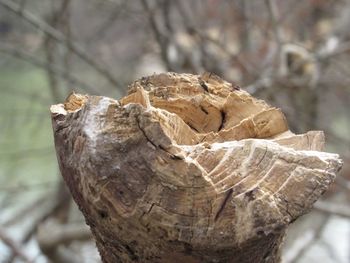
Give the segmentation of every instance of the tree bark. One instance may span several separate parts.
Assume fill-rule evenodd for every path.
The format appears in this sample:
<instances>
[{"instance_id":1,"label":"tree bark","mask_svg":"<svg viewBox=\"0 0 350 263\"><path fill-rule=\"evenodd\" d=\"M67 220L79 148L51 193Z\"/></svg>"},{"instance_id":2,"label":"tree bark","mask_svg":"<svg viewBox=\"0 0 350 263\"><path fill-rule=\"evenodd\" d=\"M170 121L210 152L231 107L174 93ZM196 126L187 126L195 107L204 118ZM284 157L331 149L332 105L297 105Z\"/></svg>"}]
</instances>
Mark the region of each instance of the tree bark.
<instances>
[{"instance_id":1,"label":"tree bark","mask_svg":"<svg viewBox=\"0 0 350 263\"><path fill-rule=\"evenodd\" d=\"M281 244L288 225L311 209L313 204L329 187L341 165L338 155L321 152L324 141L323 132L311 131L305 134L295 135L289 131L286 119L281 111L253 98L246 92L212 74L206 73L200 76L185 74L165 73L140 79L130 85L129 95L118 101L105 97L71 94L63 104L53 105L51 110L55 143L61 173L93 234L103 262L255 262L279 262Z\"/></svg>"}]
</instances>

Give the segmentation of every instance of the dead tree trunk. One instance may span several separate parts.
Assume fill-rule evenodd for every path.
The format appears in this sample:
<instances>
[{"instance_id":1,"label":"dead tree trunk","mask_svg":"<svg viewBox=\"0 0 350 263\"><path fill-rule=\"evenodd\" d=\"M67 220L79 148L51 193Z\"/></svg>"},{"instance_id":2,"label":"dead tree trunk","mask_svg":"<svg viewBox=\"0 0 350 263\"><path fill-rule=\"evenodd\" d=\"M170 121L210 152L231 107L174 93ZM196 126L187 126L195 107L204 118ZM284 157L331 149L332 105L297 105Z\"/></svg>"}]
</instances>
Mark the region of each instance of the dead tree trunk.
<instances>
[{"instance_id":1,"label":"dead tree trunk","mask_svg":"<svg viewBox=\"0 0 350 263\"><path fill-rule=\"evenodd\" d=\"M295 135L289 131L285 117L281 111L253 98L246 92L212 74L196 75L168 73L144 78L133 83L130 87L129 95L118 101L111 98L72 94L65 102L51 107L55 144L61 172L94 235L103 263L127 262L279 262L281 245L287 226L297 218L310 210L313 204L332 183L341 165L338 155L320 152L324 142L323 133L316 131Z\"/></svg>"}]
</instances>

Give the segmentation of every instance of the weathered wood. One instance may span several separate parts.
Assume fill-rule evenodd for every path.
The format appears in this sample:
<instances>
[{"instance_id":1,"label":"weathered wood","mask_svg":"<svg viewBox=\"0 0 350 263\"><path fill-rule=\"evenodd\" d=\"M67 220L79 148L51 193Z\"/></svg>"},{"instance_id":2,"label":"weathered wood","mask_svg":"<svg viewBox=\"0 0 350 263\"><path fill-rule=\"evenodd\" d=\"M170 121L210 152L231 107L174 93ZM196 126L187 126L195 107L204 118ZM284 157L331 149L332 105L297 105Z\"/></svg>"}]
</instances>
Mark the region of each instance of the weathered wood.
<instances>
[{"instance_id":1,"label":"weathered wood","mask_svg":"<svg viewBox=\"0 0 350 263\"><path fill-rule=\"evenodd\" d=\"M75 94L70 95L65 102L51 107L55 144L61 172L94 235L103 262L280 262L280 248L287 226L300 216L308 212L316 201L333 181L342 164L337 154L320 152L324 143L323 132L313 131L298 136L289 131L285 117L281 111L253 98L246 92L212 74L206 73L200 76L185 74L168 73L143 78L130 85L129 95L118 101L110 98Z\"/></svg>"}]
</instances>

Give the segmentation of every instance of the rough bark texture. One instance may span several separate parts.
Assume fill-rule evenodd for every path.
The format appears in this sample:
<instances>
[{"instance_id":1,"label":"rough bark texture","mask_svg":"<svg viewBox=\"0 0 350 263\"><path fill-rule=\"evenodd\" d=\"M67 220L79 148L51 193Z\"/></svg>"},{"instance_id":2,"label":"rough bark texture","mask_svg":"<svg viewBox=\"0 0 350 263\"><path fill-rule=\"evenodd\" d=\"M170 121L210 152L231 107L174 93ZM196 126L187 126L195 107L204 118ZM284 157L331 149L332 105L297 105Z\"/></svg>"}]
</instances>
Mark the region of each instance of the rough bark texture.
<instances>
[{"instance_id":1,"label":"rough bark texture","mask_svg":"<svg viewBox=\"0 0 350 263\"><path fill-rule=\"evenodd\" d=\"M207 73L200 76L185 74L166 73L140 79L130 86L129 95L118 101L111 98L73 94L65 102L51 107L55 143L61 172L94 235L103 261L108 263L121 262L255 262L280 262L280 248L287 225L310 210L313 204L331 184L341 166L338 155L321 152L324 142L323 132L311 131L305 134L296 135L289 131L284 115L281 111L253 98L246 92L214 75Z\"/></svg>"}]
</instances>

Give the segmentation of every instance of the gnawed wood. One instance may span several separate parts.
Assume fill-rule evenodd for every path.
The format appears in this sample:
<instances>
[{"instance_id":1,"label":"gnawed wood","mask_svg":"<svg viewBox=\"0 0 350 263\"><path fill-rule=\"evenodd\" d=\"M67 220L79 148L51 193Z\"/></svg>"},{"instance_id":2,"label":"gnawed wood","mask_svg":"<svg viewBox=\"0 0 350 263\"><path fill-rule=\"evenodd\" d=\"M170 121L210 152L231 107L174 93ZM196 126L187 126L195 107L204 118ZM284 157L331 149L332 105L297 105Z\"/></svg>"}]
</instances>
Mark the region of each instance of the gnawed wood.
<instances>
[{"instance_id":1,"label":"gnawed wood","mask_svg":"<svg viewBox=\"0 0 350 263\"><path fill-rule=\"evenodd\" d=\"M185 74L166 73L143 78L131 84L128 95L118 101L110 98L75 94L69 96L64 104L54 105L51 109L56 149L62 174L94 235L104 262L279 262L279 251L285 230L289 224L310 210L313 204L335 179L335 173L342 167L338 155L321 152L324 142L323 132L313 131L298 136L288 130L287 122L282 112L251 96L246 92L212 74L206 73L200 76Z\"/></svg>"}]
</instances>

